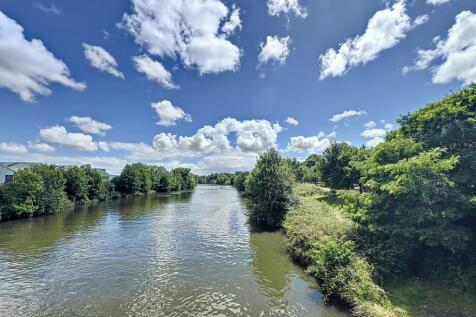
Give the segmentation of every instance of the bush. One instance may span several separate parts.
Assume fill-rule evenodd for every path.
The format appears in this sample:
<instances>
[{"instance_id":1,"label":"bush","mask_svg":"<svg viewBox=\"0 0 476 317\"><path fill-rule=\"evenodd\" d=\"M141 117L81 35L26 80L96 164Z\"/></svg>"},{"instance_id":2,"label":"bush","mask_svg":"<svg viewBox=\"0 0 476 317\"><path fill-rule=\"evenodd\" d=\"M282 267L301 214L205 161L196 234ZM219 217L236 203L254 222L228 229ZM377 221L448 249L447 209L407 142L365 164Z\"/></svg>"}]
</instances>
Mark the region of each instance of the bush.
<instances>
[{"instance_id":1,"label":"bush","mask_svg":"<svg viewBox=\"0 0 476 317\"><path fill-rule=\"evenodd\" d=\"M357 316L406 316L406 312L393 307L382 288L375 281L373 268L365 258L360 255L357 246L353 240L359 230L359 226L347 216L345 212L338 208L317 200L323 190L317 186L306 184L308 185L298 185L295 191L304 195L299 196L299 203L289 211L283 225L288 241L289 249L294 258L304 265L311 274L321 282L321 287L327 297L332 296L338 296L353 306L354 312Z\"/></svg>"},{"instance_id":2,"label":"bush","mask_svg":"<svg viewBox=\"0 0 476 317\"><path fill-rule=\"evenodd\" d=\"M257 162L255 167L251 172L247 179L246 186L246 192L252 203L250 215L251 219L259 223L263 223L271 227L279 227L292 201L292 186L294 181L293 177L286 164L275 149L272 149L261 155Z\"/></svg>"}]
</instances>

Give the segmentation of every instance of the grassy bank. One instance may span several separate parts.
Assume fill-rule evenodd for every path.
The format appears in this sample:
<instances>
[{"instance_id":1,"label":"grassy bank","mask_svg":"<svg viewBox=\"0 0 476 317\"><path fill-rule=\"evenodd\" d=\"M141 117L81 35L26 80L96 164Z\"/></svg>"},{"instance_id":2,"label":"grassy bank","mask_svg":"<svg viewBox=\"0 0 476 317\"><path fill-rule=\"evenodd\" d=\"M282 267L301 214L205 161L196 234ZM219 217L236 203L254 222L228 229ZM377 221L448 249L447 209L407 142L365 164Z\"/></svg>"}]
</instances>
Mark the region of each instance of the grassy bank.
<instances>
[{"instance_id":1,"label":"grassy bank","mask_svg":"<svg viewBox=\"0 0 476 317\"><path fill-rule=\"evenodd\" d=\"M397 316L474 316L476 312L476 296L432 283L427 283L416 280L402 280L397 284L393 283L382 287L375 275L372 265L358 249L357 244L359 227L340 207L340 202L328 189L309 184L299 184L294 187L294 192L298 199L298 203L289 211L283 224L289 243L289 250L293 257L308 270L320 282L322 289L327 296L337 296L351 305L353 313L357 316L378 317Z\"/></svg>"}]
</instances>

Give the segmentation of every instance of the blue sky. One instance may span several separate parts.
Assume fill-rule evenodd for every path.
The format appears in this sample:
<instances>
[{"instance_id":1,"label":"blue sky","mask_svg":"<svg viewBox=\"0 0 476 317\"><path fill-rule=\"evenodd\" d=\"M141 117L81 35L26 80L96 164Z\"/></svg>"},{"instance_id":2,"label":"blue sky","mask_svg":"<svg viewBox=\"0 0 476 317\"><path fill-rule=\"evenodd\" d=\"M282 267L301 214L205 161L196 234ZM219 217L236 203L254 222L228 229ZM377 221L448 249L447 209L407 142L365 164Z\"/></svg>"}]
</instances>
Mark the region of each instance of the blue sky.
<instances>
[{"instance_id":1,"label":"blue sky","mask_svg":"<svg viewBox=\"0 0 476 317\"><path fill-rule=\"evenodd\" d=\"M476 80L476 2L472 0L311 0L256 0L252 1L198 0L102 0L100 7L93 1L28 1L5 0L0 3L0 161L22 160L67 164L89 163L116 173L128 162L141 161L168 167L189 166L198 174L251 168L259 153L272 146L278 147L284 155L302 158L323 150L331 141L345 141L357 145L373 146L382 140L386 131L395 128L397 117L438 99Z\"/></svg>"}]
</instances>

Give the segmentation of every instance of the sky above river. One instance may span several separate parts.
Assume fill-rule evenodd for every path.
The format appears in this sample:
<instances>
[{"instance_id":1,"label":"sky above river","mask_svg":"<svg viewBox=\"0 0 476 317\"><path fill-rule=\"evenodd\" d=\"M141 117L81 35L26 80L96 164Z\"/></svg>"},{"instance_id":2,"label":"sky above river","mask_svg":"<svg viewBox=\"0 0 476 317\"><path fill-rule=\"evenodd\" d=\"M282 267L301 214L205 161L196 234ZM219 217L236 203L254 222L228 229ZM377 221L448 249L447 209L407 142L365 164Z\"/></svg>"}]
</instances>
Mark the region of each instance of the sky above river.
<instances>
[{"instance_id":1,"label":"sky above river","mask_svg":"<svg viewBox=\"0 0 476 317\"><path fill-rule=\"evenodd\" d=\"M271 147L277 147L283 155L304 158L313 153L321 153L331 142L340 141L372 147L383 141L386 132L396 128L398 116L420 108L476 81L476 0L235 0L139 0L51 1L1 0L0 5L0 161L35 161L60 164L90 164L117 174L125 164L139 161L171 168L178 166L190 167L195 173L202 174L218 171L246 170L253 166L258 154Z\"/></svg>"}]
</instances>

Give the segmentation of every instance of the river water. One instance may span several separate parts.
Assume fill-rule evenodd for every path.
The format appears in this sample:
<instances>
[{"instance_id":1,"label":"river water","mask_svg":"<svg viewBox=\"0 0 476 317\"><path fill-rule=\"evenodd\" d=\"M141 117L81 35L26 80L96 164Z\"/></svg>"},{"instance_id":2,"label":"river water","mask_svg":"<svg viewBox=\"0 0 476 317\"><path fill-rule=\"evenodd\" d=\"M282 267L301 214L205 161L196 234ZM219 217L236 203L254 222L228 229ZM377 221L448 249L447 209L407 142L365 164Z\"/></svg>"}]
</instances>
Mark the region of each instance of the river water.
<instances>
[{"instance_id":1,"label":"river water","mask_svg":"<svg viewBox=\"0 0 476 317\"><path fill-rule=\"evenodd\" d=\"M225 186L212 186L200 185L192 192L124 199L80 208L52 216L0 223L0 316L187 316L319 316L334 317L347 315L336 308L325 304L314 280L291 261L286 253L284 238L280 233L261 232L251 228L247 221L246 210L234 188Z\"/></svg>"}]
</instances>

